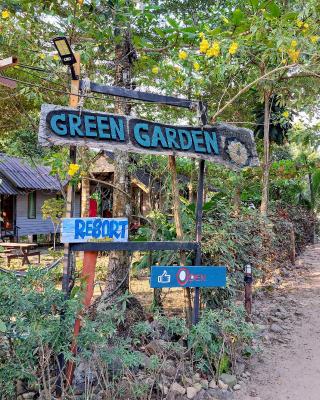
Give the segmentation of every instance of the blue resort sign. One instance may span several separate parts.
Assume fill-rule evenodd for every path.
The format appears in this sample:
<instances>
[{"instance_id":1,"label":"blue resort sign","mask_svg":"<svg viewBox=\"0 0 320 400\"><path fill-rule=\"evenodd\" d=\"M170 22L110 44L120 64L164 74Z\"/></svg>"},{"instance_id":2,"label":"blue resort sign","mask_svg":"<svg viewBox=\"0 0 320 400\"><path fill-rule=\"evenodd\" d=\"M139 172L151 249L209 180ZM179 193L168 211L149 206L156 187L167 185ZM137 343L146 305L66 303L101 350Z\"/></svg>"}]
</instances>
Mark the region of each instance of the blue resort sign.
<instances>
[{"instance_id":1,"label":"blue resort sign","mask_svg":"<svg viewBox=\"0 0 320 400\"><path fill-rule=\"evenodd\" d=\"M259 164L252 131L224 124L207 125L203 127L178 126L152 122L131 117L86 110L79 111L72 108L43 104L41 110L39 133L39 141L42 146L59 145L81 145L99 149L112 150L116 148L132 152L143 153L175 155L193 157L210 160L227 166L236 169L248 166L255 166Z\"/></svg>"},{"instance_id":2,"label":"blue resort sign","mask_svg":"<svg viewBox=\"0 0 320 400\"><path fill-rule=\"evenodd\" d=\"M152 266L151 269L150 286L153 288L165 288L188 287L206 287L210 288L215 287L226 287L226 267L222 266L192 266L188 267L178 266Z\"/></svg>"},{"instance_id":3,"label":"blue resort sign","mask_svg":"<svg viewBox=\"0 0 320 400\"><path fill-rule=\"evenodd\" d=\"M124 218L62 218L61 237L61 243L96 242L128 242L128 219Z\"/></svg>"}]
</instances>

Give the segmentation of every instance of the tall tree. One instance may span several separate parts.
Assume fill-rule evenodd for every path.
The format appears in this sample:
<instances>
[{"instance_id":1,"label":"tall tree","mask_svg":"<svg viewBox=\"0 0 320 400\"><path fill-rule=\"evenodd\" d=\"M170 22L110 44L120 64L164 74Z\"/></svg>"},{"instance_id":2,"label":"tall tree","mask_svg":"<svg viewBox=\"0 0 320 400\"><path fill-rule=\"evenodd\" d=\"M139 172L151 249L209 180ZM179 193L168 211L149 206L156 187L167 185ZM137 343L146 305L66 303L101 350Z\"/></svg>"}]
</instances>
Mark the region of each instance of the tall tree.
<instances>
[{"instance_id":1,"label":"tall tree","mask_svg":"<svg viewBox=\"0 0 320 400\"><path fill-rule=\"evenodd\" d=\"M129 288L129 275L131 258L128 252L124 251L112 251L109 255L109 261L106 279L106 287L98 303L97 312L101 311L106 306L111 303L120 295L125 293ZM114 189L113 194L113 217L127 217L130 222L132 206L131 201L130 154L120 150L115 150L114 167L114 185L121 190ZM136 55L131 39L131 35L129 27L122 29L116 25L115 32L116 45L115 48L115 85L127 88L132 88L132 65ZM125 100L116 100L115 109L115 113L129 115L131 110L131 106L129 102Z\"/></svg>"}]
</instances>

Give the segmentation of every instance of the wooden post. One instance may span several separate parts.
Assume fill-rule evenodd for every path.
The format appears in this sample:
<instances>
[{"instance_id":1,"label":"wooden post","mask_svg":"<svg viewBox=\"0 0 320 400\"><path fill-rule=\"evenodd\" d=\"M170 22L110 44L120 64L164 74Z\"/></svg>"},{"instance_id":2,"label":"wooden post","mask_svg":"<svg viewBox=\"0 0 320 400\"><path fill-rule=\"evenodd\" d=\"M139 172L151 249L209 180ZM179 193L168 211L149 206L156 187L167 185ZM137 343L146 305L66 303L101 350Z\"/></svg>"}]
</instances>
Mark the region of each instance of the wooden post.
<instances>
[{"instance_id":1,"label":"wooden post","mask_svg":"<svg viewBox=\"0 0 320 400\"><path fill-rule=\"evenodd\" d=\"M251 321L252 305L252 284L253 280L252 273L252 268L250 264L249 264L245 266L244 282L245 284L245 303L246 317L246 321L249 322Z\"/></svg>"},{"instance_id":2,"label":"wooden post","mask_svg":"<svg viewBox=\"0 0 320 400\"><path fill-rule=\"evenodd\" d=\"M291 249L290 254L290 258L292 265L295 265L296 254L295 245L295 235L294 224L291 224L290 235Z\"/></svg>"},{"instance_id":3,"label":"wooden post","mask_svg":"<svg viewBox=\"0 0 320 400\"><path fill-rule=\"evenodd\" d=\"M81 277L86 286L84 294L83 303L85 311L90 305L94 292L94 286L95 270L98 253L96 250L92 252L88 251L84 252L83 263L83 267ZM77 338L79 334L81 327L81 320L79 316L75 321L74 328L74 333L73 342L71 347L71 351L74 356L77 354ZM67 365L66 374L66 380L68 386L72 384L75 367L75 363L73 361L69 361ZM96 200L90 200L88 215L90 217L97 217L97 205Z\"/></svg>"}]
</instances>

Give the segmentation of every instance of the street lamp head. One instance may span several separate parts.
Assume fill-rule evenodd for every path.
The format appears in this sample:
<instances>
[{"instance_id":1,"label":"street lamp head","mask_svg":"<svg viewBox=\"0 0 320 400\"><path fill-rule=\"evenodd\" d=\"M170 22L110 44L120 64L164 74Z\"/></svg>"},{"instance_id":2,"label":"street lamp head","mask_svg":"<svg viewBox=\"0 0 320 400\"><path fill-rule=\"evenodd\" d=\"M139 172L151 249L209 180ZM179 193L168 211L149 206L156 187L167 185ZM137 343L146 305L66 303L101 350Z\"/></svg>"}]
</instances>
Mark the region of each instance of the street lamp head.
<instances>
[{"instance_id":1,"label":"street lamp head","mask_svg":"<svg viewBox=\"0 0 320 400\"><path fill-rule=\"evenodd\" d=\"M70 45L66 37L57 37L53 39L53 43L56 48L58 52L62 62L64 65L68 65L70 66L76 63L76 60Z\"/></svg>"},{"instance_id":2,"label":"street lamp head","mask_svg":"<svg viewBox=\"0 0 320 400\"><path fill-rule=\"evenodd\" d=\"M252 274L252 268L250 264L247 264L245 267L245 273L248 274Z\"/></svg>"}]
</instances>

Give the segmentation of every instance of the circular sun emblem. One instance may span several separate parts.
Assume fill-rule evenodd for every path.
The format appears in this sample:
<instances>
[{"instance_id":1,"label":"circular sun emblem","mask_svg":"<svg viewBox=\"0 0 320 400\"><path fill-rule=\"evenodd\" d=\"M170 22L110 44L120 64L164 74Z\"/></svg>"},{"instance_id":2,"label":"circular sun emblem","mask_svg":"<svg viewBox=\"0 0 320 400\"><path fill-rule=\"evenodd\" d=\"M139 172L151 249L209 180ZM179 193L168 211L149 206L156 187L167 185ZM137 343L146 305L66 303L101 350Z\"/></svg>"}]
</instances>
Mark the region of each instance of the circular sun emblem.
<instances>
[{"instance_id":1,"label":"circular sun emblem","mask_svg":"<svg viewBox=\"0 0 320 400\"><path fill-rule=\"evenodd\" d=\"M246 147L240 142L236 140L233 140L228 143L226 147L226 151L229 155L230 158L235 164L243 166L247 164L248 158L248 153Z\"/></svg>"}]
</instances>

